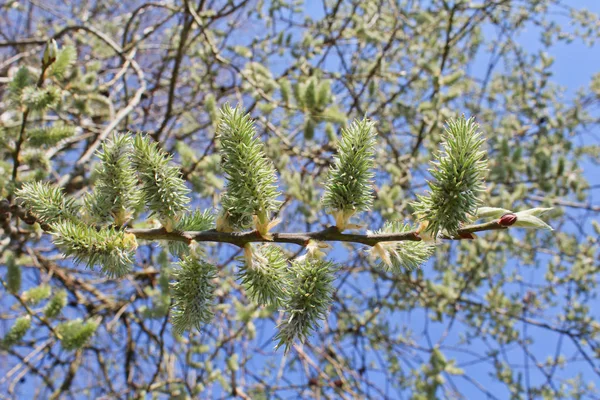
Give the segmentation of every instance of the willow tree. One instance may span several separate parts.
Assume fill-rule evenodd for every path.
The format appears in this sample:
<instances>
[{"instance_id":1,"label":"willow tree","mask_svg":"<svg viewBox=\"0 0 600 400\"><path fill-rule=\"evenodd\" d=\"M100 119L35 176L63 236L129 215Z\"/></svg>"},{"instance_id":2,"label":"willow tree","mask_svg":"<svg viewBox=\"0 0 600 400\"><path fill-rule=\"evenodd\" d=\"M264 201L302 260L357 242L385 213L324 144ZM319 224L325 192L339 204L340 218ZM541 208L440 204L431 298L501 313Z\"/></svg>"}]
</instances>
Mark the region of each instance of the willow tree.
<instances>
[{"instance_id":1,"label":"willow tree","mask_svg":"<svg viewBox=\"0 0 600 400\"><path fill-rule=\"evenodd\" d=\"M334 1L314 2L184 1L180 4L135 2L46 6L11 2L2 6L2 114L0 121L1 268L3 392L19 398L214 398L537 398L597 397L600 324L593 310L598 260L595 190L582 171L600 150L591 133L597 124L598 78L566 101L553 79L552 49L578 40L594 46L600 18L560 0L484 1ZM520 33L535 26L542 36L536 46L519 44ZM566 32L559 26L567 20L574 28Z\"/></svg>"}]
</instances>

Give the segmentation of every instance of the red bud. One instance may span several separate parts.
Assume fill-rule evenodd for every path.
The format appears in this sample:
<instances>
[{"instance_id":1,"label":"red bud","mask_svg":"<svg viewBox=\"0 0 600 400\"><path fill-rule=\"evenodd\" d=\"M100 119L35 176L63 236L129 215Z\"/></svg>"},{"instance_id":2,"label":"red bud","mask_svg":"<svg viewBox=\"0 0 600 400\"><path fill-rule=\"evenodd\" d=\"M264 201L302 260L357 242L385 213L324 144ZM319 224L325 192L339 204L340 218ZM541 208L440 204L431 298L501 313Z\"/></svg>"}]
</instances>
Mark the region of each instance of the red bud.
<instances>
[{"instance_id":1,"label":"red bud","mask_svg":"<svg viewBox=\"0 0 600 400\"><path fill-rule=\"evenodd\" d=\"M506 227L513 225L517 221L517 217L515 214L511 213L507 213L502 216L498 221L499 225Z\"/></svg>"},{"instance_id":2,"label":"red bud","mask_svg":"<svg viewBox=\"0 0 600 400\"><path fill-rule=\"evenodd\" d=\"M458 236L462 239L464 239L471 240L476 238L476 237L473 233L467 232L459 232Z\"/></svg>"}]
</instances>

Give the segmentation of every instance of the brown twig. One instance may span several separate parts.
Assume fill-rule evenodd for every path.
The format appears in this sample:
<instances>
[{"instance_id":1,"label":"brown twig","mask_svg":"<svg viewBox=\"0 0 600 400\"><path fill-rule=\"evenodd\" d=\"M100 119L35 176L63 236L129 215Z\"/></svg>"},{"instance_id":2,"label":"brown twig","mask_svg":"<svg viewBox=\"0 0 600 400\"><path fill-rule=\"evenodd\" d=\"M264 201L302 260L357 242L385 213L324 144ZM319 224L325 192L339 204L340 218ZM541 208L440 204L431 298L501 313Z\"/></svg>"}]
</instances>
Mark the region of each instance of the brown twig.
<instances>
[{"instance_id":1,"label":"brown twig","mask_svg":"<svg viewBox=\"0 0 600 400\"><path fill-rule=\"evenodd\" d=\"M273 240L266 239L260 235L256 231L227 233L214 230L198 231L175 231L169 232L164 228L139 229L131 228L126 229L127 232L135 235L137 239L148 240L160 240L177 241L186 243L197 242L210 242L227 243L242 247L247 243L260 242L289 243L305 246L311 240L327 242L342 242L357 243L372 246L380 242L417 241L423 241L417 230L399 233L373 234L361 234L343 233L337 227L333 226L320 231L312 232L288 233L272 233ZM469 239L473 233L494 230L503 230L508 228L502 225L496 220L467 226L457 231L456 235L452 236L442 235L440 239L451 240L458 240ZM6 200L0 203L0 213L11 213L30 225L36 222L36 218L18 205L10 205ZM52 230L50 226L46 225L41 227L46 231Z\"/></svg>"}]
</instances>

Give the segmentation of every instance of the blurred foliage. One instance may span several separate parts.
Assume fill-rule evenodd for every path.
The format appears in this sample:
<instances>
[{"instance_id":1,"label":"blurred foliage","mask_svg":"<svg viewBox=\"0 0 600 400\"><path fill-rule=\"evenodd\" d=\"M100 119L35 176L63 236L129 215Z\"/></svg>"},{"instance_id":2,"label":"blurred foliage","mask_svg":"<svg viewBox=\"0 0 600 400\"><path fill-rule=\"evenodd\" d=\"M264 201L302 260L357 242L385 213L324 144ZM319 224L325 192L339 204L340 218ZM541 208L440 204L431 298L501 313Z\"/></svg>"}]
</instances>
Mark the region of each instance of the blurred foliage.
<instances>
[{"instance_id":1,"label":"blurred foliage","mask_svg":"<svg viewBox=\"0 0 600 400\"><path fill-rule=\"evenodd\" d=\"M0 387L9 397L30 398L36 389L39 398L211 398L215 397L270 398L599 398L600 328L597 297L600 233L595 176L600 152L597 136L600 75L593 76L587 86L567 91L556 83L554 50L584 44L597 51L600 17L567 0L471 1L294 0L145 2L53 2L52 9L39 2L6 1L0 5L0 197L36 206L42 197L58 207L37 207L36 216L62 226L63 248L89 248L85 263L112 257L111 245L127 251L128 267L118 264L111 276L77 266L63 257L40 227L0 214L0 268L2 309ZM215 263L205 265L186 257L207 284L195 295L214 300L214 320L197 331L176 335L169 323L171 304L188 300L168 284L183 271L172 265L176 255L196 256L197 248L173 245L168 253L149 241L135 244L123 234L118 244L106 240L109 226L95 233L95 242L71 241L87 226L79 213L86 197L103 185L97 149L112 133L145 132L149 140L137 145L152 157L140 158L147 170L144 186L156 185L154 164L166 165L164 152L174 155L189 194L176 178L170 181L176 193L173 210L162 208L164 198L151 202L150 209L168 228L203 229L213 224L213 213L194 210L217 209L226 184L217 132L220 108L228 101L248 111L282 190L278 232L316 231L335 224L320 202L342 130L355 118L376 120L377 144L374 148L374 195L372 211L355 217L366 230L400 231L417 224L412 205L432 177L426 167L440 152L446 120L474 116L486 141L488 171L482 205L515 211L555 207L544 216L555 231L516 230L479 233L474 240L438 243L418 250L435 256L419 269L382 268L360 245L338 245L326 255L338 264L333 281L326 270L317 286L308 287L301 272L320 262L304 259L294 273L296 309L256 304L249 283L238 280L240 250L228 245L209 244L202 252ZM329 311L329 316L304 345L292 345L287 354L273 351L276 326L284 326L304 309L308 318ZM157 226L140 205L128 201L117 223L140 228ZM333 301L315 304L300 295L321 288ZM298 258L297 246L283 249L287 258ZM193 211L186 213L179 200L190 197ZM59 184L61 191L34 182ZM58 46L45 49L51 37Z\"/></svg>"}]
</instances>

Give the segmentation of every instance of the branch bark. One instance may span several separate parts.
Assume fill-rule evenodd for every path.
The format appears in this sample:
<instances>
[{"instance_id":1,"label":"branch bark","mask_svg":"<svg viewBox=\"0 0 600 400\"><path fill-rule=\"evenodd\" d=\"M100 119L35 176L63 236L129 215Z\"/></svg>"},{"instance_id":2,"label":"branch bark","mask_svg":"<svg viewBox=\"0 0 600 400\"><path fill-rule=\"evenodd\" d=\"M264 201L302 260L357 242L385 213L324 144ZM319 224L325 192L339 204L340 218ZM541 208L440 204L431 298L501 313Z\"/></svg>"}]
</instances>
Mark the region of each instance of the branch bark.
<instances>
[{"instance_id":1,"label":"branch bark","mask_svg":"<svg viewBox=\"0 0 600 400\"><path fill-rule=\"evenodd\" d=\"M341 242L356 243L373 246L380 242L415 241L423 241L417 230L401 233L379 234L361 234L343 233L336 226L331 226L320 231L291 233L272 233L272 240L264 238L256 231L227 233L215 230L199 231L175 231L169 232L163 227L159 228L145 229L126 228L126 232L134 234L137 239L148 240L158 240L177 241L186 243L197 242L208 242L227 243L242 247L247 243L260 242L289 243L306 246L310 240L326 242ZM442 235L440 239L449 240L459 240L472 239L474 233L478 232L508 229L500 224L498 220L494 220L485 223L469 225L462 228L454 236ZM10 213L20 218L26 223L31 224L38 222L34 216L18 205L11 205L6 201L1 201L0 206L0 213ZM46 231L51 230L51 226L45 225L41 227Z\"/></svg>"}]
</instances>

